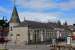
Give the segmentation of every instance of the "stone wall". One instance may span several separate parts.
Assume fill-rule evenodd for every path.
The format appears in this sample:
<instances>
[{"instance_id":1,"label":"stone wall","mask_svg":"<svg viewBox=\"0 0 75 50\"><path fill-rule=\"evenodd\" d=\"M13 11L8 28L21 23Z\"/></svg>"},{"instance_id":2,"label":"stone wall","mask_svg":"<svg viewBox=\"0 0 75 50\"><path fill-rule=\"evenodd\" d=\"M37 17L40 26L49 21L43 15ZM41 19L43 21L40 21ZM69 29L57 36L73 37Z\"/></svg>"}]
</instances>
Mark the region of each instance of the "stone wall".
<instances>
[{"instance_id":1,"label":"stone wall","mask_svg":"<svg viewBox=\"0 0 75 50\"><path fill-rule=\"evenodd\" d=\"M20 43L27 42L28 42L28 27L17 27L13 28L13 30L9 32L9 36L8 37L11 41L12 42Z\"/></svg>"}]
</instances>

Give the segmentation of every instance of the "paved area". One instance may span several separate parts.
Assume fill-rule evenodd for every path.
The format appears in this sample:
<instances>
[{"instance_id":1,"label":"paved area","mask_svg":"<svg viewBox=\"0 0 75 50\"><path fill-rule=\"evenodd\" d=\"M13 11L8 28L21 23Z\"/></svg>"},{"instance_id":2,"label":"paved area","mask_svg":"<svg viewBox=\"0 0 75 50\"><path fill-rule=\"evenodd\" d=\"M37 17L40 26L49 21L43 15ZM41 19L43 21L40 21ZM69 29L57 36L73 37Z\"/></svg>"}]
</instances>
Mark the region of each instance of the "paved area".
<instances>
[{"instance_id":1,"label":"paved area","mask_svg":"<svg viewBox=\"0 0 75 50\"><path fill-rule=\"evenodd\" d=\"M50 50L50 48L45 46L46 45L37 45L37 47L33 45L29 45L22 48L20 47L13 48L9 48L9 50Z\"/></svg>"},{"instance_id":2,"label":"paved area","mask_svg":"<svg viewBox=\"0 0 75 50\"><path fill-rule=\"evenodd\" d=\"M7 46L8 49L11 50L50 50L50 47L49 46L44 44L45 45L16 45L13 43L8 43ZM0 43L0 48L4 48L5 45L1 45Z\"/></svg>"}]
</instances>

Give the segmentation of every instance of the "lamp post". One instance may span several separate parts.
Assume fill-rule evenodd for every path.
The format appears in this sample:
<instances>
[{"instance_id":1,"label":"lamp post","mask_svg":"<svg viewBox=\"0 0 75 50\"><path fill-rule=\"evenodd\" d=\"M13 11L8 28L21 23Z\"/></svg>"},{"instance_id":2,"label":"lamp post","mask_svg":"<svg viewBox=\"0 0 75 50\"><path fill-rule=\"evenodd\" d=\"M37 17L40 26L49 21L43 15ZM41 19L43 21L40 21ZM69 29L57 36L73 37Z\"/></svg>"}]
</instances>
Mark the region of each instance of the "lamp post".
<instances>
[{"instance_id":1,"label":"lamp post","mask_svg":"<svg viewBox=\"0 0 75 50\"><path fill-rule=\"evenodd\" d=\"M35 34L36 40L35 38L36 44L36 49L37 47L37 34L35 30Z\"/></svg>"},{"instance_id":2,"label":"lamp post","mask_svg":"<svg viewBox=\"0 0 75 50\"><path fill-rule=\"evenodd\" d=\"M37 32L36 34L37 31L35 29L35 45L36 43L35 47L37 48Z\"/></svg>"}]
</instances>

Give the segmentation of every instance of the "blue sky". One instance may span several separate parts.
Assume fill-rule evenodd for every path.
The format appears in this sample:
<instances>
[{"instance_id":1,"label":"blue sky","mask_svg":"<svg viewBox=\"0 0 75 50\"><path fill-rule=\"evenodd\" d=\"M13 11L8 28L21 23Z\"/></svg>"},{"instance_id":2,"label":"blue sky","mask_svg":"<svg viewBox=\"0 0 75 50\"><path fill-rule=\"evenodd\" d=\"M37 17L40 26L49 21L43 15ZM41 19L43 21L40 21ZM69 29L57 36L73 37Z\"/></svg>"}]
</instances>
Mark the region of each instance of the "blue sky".
<instances>
[{"instance_id":1,"label":"blue sky","mask_svg":"<svg viewBox=\"0 0 75 50\"><path fill-rule=\"evenodd\" d=\"M15 4L19 15L20 20L23 21L25 17L26 20L31 20L45 22L52 21L52 22L60 20L62 23L66 21L69 23L67 24L71 24L75 23L75 0L16 0ZM14 1L13 3L14 0L0 0L0 18L4 17L3 16L9 20L10 20L10 19L12 12L14 4Z\"/></svg>"}]
</instances>

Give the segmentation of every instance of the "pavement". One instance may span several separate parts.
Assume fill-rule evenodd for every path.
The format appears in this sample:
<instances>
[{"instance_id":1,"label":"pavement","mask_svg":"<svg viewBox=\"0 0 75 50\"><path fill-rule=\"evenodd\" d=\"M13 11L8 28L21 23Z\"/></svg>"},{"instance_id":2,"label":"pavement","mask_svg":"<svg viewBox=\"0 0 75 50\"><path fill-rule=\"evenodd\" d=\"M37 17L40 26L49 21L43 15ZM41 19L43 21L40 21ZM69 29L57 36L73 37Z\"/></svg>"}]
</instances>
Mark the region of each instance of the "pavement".
<instances>
[{"instance_id":1,"label":"pavement","mask_svg":"<svg viewBox=\"0 0 75 50\"><path fill-rule=\"evenodd\" d=\"M37 45L15 45L15 43L8 43L6 47L8 50L50 50L50 47L49 46L44 44L40 45L41 44ZM5 43L4 45L0 44L0 48L4 48L5 47Z\"/></svg>"}]
</instances>

